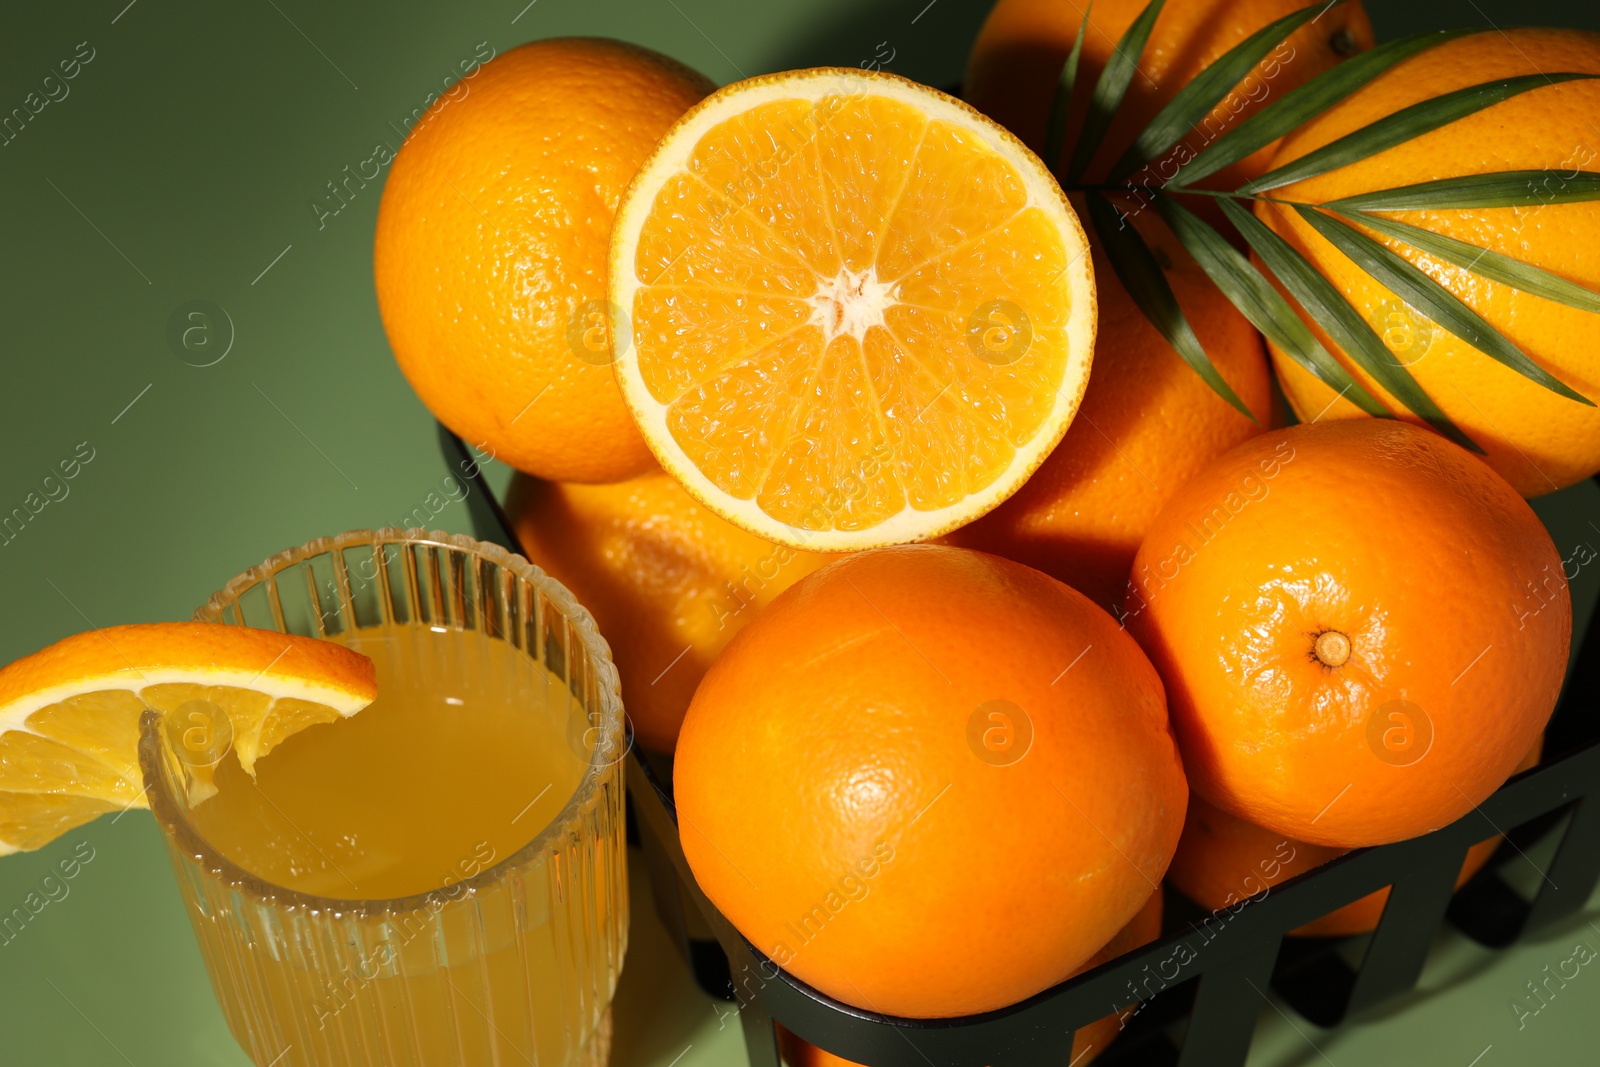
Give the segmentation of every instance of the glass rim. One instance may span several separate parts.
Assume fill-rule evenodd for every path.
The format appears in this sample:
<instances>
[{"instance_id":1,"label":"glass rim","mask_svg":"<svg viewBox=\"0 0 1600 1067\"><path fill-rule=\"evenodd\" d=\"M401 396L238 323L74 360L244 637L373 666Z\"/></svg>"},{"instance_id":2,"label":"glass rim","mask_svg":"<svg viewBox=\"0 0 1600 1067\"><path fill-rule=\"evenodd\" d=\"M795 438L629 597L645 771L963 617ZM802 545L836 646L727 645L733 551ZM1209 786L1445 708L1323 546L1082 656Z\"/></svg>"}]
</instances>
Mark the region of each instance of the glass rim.
<instances>
[{"instance_id":1,"label":"glass rim","mask_svg":"<svg viewBox=\"0 0 1600 1067\"><path fill-rule=\"evenodd\" d=\"M595 671L602 736L618 738L620 751L610 755L597 743L580 782L560 811L527 843L485 869L441 888L394 898L345 898L321 896L282 886L245 869L219 851L200 832L168 788L164 770L157 764L165 743L161 714L148 708L140 715L138 757L153 816L175 845L214 878L260 902L296 909L368 916L408 914L427 909L436 911L493 885L548 850L554 841L579 825L586 811L600 802L599 789L604 774L625 759L633 741L623 713L619 677L609 648L592 616L565 586L521 555L469 536L419 528L360 529L323 537L277 553L232 578L191 615L192 621L221 623L223 609L264 578L313 556L363 545L420 544L463 550L504 569L543 594L575 629Z\"/></svg>"}]
</instances>

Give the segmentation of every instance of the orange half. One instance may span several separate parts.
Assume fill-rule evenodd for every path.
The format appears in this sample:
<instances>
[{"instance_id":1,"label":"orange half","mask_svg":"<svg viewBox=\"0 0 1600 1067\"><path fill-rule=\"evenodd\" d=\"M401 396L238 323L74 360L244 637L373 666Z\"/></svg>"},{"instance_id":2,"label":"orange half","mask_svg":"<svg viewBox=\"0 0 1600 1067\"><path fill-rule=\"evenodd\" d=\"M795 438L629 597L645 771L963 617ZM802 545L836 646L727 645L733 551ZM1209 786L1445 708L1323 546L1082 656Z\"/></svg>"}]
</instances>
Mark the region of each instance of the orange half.
<instances>
[{"instance_id":1,"label":"orange half","mask_svg":"<svg viewBox=\"0 0 1600 1067\"><path fill-rule=\"evenodd\" d=\"M611 238L610 283L618 377L626 401L658 461L711 510L768 540L816 551L845 551L935 537L982 515L1015 491L1061 439L1078 407L1089 373L1096 318L1093 275L1084 230L1054 179L1031 151L992 121L938 91L886 73L826 68L761 77L725 87L689 111L668 133L626 192Z\"/></svg>"}]
</instances>

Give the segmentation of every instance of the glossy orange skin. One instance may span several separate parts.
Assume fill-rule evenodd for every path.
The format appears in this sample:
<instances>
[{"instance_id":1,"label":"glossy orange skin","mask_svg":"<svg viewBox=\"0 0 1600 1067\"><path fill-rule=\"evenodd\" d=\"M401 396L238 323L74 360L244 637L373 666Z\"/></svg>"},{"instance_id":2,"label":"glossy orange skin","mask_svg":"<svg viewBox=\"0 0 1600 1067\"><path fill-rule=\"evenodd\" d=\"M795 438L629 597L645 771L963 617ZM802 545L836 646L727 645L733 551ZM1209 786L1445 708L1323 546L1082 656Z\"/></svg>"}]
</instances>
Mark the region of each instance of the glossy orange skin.
<instances>
[{"instance_id":1,"label":"glossy orange skin","mask_svg":"<svg viewBox=\"0 0 1600 1067\"><path fill-rule=\"evenodd\" d=\"M986 19L970 56L962 92L968 101L1012 131L1038 153L1043 151L1047 116L1059 74L1078 33L1084 8L1055 0L1000 0ZM1088 174L1095 178L1115 161L1167 102L1187 83L1230 48L1273 21L1306 6L1301 0L1170 0L1158 18L1117 117ZM1157 185L1184 160L1263 107L1350 55L1374 46L1373 30L1360 0L1352 0L1331 10L1300 30L1266 59L1177 147L1145 177ZM1096 0L1090 12L1063 155L1069 158L1090 94L1117 42L1145 7L1148 0ZM1265 170L1276 142L1225 169L1202 184L1231 189Z\"/></svg>"},{"instance_id":2,"label":"glossy orange skin","mask_svg":"<svg viewBox=\"0 0 1600 1067\"><path fill-rule=\"evenodd\" d=\"M1100 306L1094 365L1081 407L1061 442L1018 492L982 518L946 536L945 542L992 552L1045 571L1109 609L1120 600L1139 544L1167 498L1210 460L1271 425L1273 393L1263 338L1172 240L1164 245L1174 266L1166 274L1192 326L1220 374L1260 422L1252 422L1216 394L1161 337L1098 255L1096 261Z\"/></svg>"},{"instance_id":3,"label":"glossy orange skin","mask_svg":"<svg viewBox=\"0 0 1600 1067\"><path fill-rule=\"evenodd\" d=\"M1081 967L1077 973L1082 973L1153 941L1160 933L1163 911L1163 895L1159 888L1150 895L1134 918L1099 952ZM1069 1059L1073 1067L1084 1067L1095 1060L1119 1034L1123 1026L1122 1018L1114 1012L1075 1031ZM854 1062L825 1051L803 1040L778 1024L778 1041L783 1060L791 1067L859 1067Z\"/></svg>"},{"instance_id":4,"label":"glossy orange skin","mask_svg":"<svg viewBox=\"0 0 1600 1067\"><path fill-rule=\"evenodd\" d=\"M1486 461L1525 496L1537 496L1574 483L1600 471L1600 410L1550 392L1438 327L1424 349L1404 305L1289 210L1258 203L1256 213L1330 278L1407 365L1420 385L1461 429L1487 453ZM1600 80L1543 86L1350 166L1270 192L1270 197L1313 202L1441 178L1505 170L1539 170L1552 192L1575 170L1600 170L1600 138L1592 123L1600 108ZM1493 79L1545 72L1600 73L1600 35L1571 30L1511 30L1462 37L1410 58L1286 138L1272 164L1276 167L1407 105ZM1375 233L1369 233L1452 291L1540 366L1590 400L1600 400L1600 317L1492 282ZM1600 290L1600 202L1512 208L1392 212L1390 217L1534 264L1592 290ZM1273 359L1286 395L1301 418L1362 418L1363 412L1274 350ZM1314 325L1322 344L1400 418L1421 421L1390 398Z\"/></svg>"},{"instance_id":5,"label":"glossy orange skin","mask_svg":"<svg viewBox=\"0 0 1600 1067\"><path fill-rule=\"evenodd\" d=\"M835 999L892 1015L944 1017L994 1009L1025 998L1070 976L1135 915L1164 871L1179 835L1187 791L1156 674L1131 638L1085 597L1040 572L987 554L920 544L854 553L808 576L782 594L736 636L704 677L680 734L674 772L682 845L700 886L731 922L778 964ZM996 700L1010 701L1011 749L983 734L1006 724L987 718Z\"/></svg>"},{"instance_id":6,"label":"glossy orange skin","mask_svg":"<svg viewBox=\"0 0 1600 1067\"><path fill-rule=\"evenodd\" d=\"M670 754L693 693L706 669L736 633L783 589L836 557L777 546L724 520L697 503L675 479L658 469L627 481L603 485L546 482L520 475L512 482L507 508L527 557L567 587L593 613L618 667L625 711L641 746Z\"/></svg>"},{"instance_id":7,"label":"glossy orange skin","mask_svg":"<svg viewBox=\"0 0 1600 1067\"><path fill-rule=\"evenodd\" d=\"M1190 783L1210 803L1280 835L1337 849L1380 844L1410 838L1459 818L1505 781L1544 727L1562 684L1571 630L1571 603L1560 558L1546 530L1514 489L1466 451L1407 423L1370 419L1304 425L1262 434L1215 461L1168 502L1137 556L1124 618L1163 676ZM1331 667L1314 653L1318 637L1328 631L1348 637L1348 661Z\"/></svg>"},{"instance_id":8,"label":"glossy orange skin","mask_svg":"<svg viewBox=\"0 0 1600 1067\"><path fill-rule=\"evenodd\" d=\"M532 42L489 61L463 82L465 94L438 100L413 129L392 163L379 208L373 267L380 312L399 367L432 413L466 440L522 471L563 481L613 481L641 473L654 465L616 387L603 330L595 352L581 310L606 298L606 257L613 218L623 191L659 138L682 113L714 88L707 79L660 54L615 40L568 38Z\"/></svg>"}]
</instances>

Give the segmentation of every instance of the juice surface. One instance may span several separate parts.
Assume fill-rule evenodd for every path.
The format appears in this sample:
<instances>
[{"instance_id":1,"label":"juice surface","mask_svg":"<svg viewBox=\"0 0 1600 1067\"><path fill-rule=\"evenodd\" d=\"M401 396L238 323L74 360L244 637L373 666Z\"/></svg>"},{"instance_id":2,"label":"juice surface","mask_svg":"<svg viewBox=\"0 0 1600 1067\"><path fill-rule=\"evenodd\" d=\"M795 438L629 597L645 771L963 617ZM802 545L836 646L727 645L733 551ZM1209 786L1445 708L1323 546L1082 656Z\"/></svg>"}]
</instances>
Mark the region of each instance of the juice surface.
<instances>
[{"instance_id":1,"label":"juice surface","mask_svg":"<svg viewBox=\"0 0 1600 1067\"><path fill-rule=\"evenodd\" d=\"M205 839L236 864L271 883L308 893L343 899L380 899L427 892L470 877L517 851L557 816L582 779L587 757L581 757L583 709L560 679L505 641L473 631L435 631L418 625L362 629L334 638L374 659L379 695L373 704L349 719L313 726L290 738L258 762L253 782L230 753L215 770L218 793L193 809L193 820Z\"/></svg>"}]
</instances>

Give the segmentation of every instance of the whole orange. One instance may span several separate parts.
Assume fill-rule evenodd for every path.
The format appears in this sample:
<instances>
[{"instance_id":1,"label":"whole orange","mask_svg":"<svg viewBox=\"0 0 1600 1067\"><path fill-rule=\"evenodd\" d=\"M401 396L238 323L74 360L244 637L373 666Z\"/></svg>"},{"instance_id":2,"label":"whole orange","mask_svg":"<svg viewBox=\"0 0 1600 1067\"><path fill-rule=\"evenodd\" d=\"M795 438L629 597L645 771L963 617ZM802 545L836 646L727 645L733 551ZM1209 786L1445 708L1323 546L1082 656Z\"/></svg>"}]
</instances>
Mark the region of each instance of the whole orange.
<instances>
[{"instance_id":1,"label":"whole orange","mask_svg":"<svg viewBox=\"0 0 1600 1067\"><path fill-rule=\"evenodd\" d=\"M1155 672L1131 638L1087 598L1036 570L986 554L934 544L861 551L814 572L780 595L732 640L697 689L680 736L674 774L683 848L699 885L730 921L778 964L835 999L892 1015L942 1017L986 1011L1019 1001L1070 976L1135 915L1161 877L1179 835L1187 792Z\"/></svg>"},{"instance_id":2,"label":"whole orange","mask_svg":"<svg viewBox=\"0 0 1600 1067\"><path fill-rule=\"evenodd\" d=\"M1272 887L1331 861L1350 850L1316 845L1289 838L1242 820L1204 801L1197 793L1191 793L1183 835L1167 876L1168 882L1197 904L1213 912L1232 907L1243 900L1264 895ZM1292 937L1340 937L1370 932L1377 927L1391 891L1384 887L1289 932ZM1486 864L1501 843L1498 834L1468 849L1455 883L1458 889Z\"/></svg>"},{"instance_id":3,"label":"whole orange","mask_svg":"<svg viewBox=\"0 0 1600 1067\"><path fill-rule=\"evenodd\" d=\"M1152 893L1131 921L1104 947L1080 967L1078 973L1089 970L1155 940L1160 933L1163 911L1163 895L1159 888ZM1120 1014L1112 1013L1080 1028L1075 1032L1070 1054L1071 1067L1084 1067L1093 1062L1118 1035L1125 1024ZM854 1062L825 1051L803 1040L778 1024L779 1047L783 1060L791 1067L857 1067Z\"/></svg>"},{"instance_id":4,"label":"whole orange","mask_svg":"<svg viewBox=\"0 0 1600 1067\"><path fill-rule=\"evenodd\" d=\"M1262 338L1174 241L1159 242L1174 266L1166 274L1193 328L1219 373L1260 422L1252 422L1220 397L1169 346L1097 255L1099 322L1093 370L1079 412L1063 440L1018 492L985 516L945 537L946 542L996 553L1045 571L1110 609L1120 600L1137 548L1167 498L1215 456L1263 430L1270 422L1272 399L1271 376Z\"/></svg>"},{"instance_id":5,"label":"whole orange","mask_svg":"<svg viewBox=\"0 0 1600 1067\"><path fill-rule=\"evenodd\" d=\"M397 363L425 405L457 434L520 470L565 481L613 481L650 469L650 454L625 408L613 374L606 297L606 258L613 217L623 191L666 128L713 87L704 77L656 52L605 39L554 39L523 45L490 61L462 82L464 95L439 99L412 130L394 160L382 196L373 255L379 309Z\"/></svg>"},{"instance_id":6,"label":"whole orange","mask_svg":"<svg viewBox=\"0 0 1600 1067\"><path fill-rule=\"evenodd\" d=\"M1043 151L1048 110L1062 69L1078 33L1085 6L1056 0L999 0L987 17L970 55L963 88L965 99L1016 134L1035 151ZM1157 19L1115 121L1096 158L1108 167L1177 92L1222 54L1268 24L1306 6L1303 0L1169 0ZM1375 42L1371 26L1360 0L1353 0L1325 11L1273 51L1167 156L1153 164L1147 178L1155 185L1170 177L1178 164L1271 102ZM1096 0L1090 7L1063 156L1069 158L1093 87L1117 43L1147 5L1147 0ZM1274 145L1269 145L1211 177L1220 187L1233 188L1265 170Z\"/></svg>"},{"instance_id":7,"label":"whole orange","mask_svg":"<svg viewBox=\"0 0 1600 1067\"><path fill-rule=\"evenodd\" d=\"M1262 203L1256 213L1336 284L1443 411L1486 453L1487 462L1525 496L1540 496L1600 471L1600 410L1561 396L1526 378L1428 320L1368 275L1289 209ZM1600 80L1578 80L1545 85L1343 168L1268 192L1271 198L1315 202L1437 179L1497 171L1538 171L1529 188L1552 200L1576 171L1593 170L1600 143L1592 118L1600 109ZM1272 164L1277 167L1399 109L1441 94L1496 79L1549 72L1600 73L1600 34L1566 30L1514 30L1461 37L1410 58L1286 138ZM1590 400L1600 400L1600 317L1479 276L1387 237L1368 232L1463 300L1538 365ZM1600 289L1600 201L1516 207L1385 212L1386 216L1530 263L1592 290ZM1359 409L1274 350L1274 361L1289 401L1302 418L1361 417ZM1358 367L1313 325L1324 345L1373 393L1402 418L1420 422Z\"/></svg>"},{"instance_id":8,"label":"whole orange","mask_svg":"<svg viewBox=\"0 0 1600 1067\"><path fill-rule=\"evenodd\" d=\"M506 506L527 557L569 588L594 615L619 667L624 705L638 742L654 751L671 753L691 698L707 668L735 633L782 590L835 557L774 545L731 524L700 505L671 477L658 469L627 481L602 485L546 482L520 475L513 480Z\"/></svg>"},{"instance_id":9,"label":"whole orange","mask_svg":"<svg viewBox=\"0 0 1600 1067\"><path fill-rule=\"evenodd\" d=\"M1563 680L1571 628L1571 604L1560 558L1546 530L1510 485L1464 450L1425 430L1392 420L1365 419L1297 426L1257 436L1216 460L1169 500L1136 556L1124 618L1161 673L1194 792L1227 812L1286 837L1342 849L1410 838L1459 818L1505 781L1544 728Z\"/></svg>"}]
</instances>

